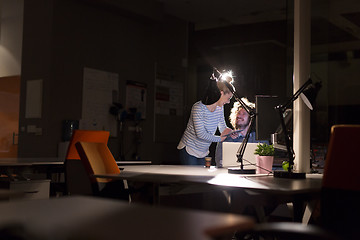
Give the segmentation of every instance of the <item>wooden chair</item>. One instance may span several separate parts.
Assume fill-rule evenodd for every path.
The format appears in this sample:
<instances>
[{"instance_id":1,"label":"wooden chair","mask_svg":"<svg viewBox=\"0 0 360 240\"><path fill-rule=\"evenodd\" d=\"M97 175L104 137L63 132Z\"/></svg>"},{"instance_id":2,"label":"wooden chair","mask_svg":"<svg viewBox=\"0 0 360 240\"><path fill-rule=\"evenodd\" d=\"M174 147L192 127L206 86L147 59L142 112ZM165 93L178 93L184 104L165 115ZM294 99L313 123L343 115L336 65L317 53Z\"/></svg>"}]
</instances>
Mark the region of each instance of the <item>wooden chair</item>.
<instances>
[{"instance_id":1,"label":"wooden chair","mask_svg":"<svg viewBox=\"0 0 360 240\"><path fill-rule=\"evenodd\" d=\"M86 130L74 130L72 137L71 137L66 156L65 163L65 173L66 191L68 195L93 195L91 184L88 178L88 176L80 159L80 157L76 149L75 144L80 141L93 142L101 142L107 144L109 137L110 133L108 131Z\"/></svg>"},{"instance_id":2,"label":"wooden chair","mask_svg":"<svg viewBox=\"0 0 360 240\"><path fill-rule=\"evenodd\" d=\"M81 160L84 166L88 177L91 182L92 189L93 195L111 198L123 199L129 201L129 193L127 189L125 189L124 183L122 180L116 181L111 179L101 178L96 178L92 176L95 174L120 174L120 170L112 154L109 149L105 143L87 142L77 142L75 145L78 152Z\"/></svg>"},{"instance_id":3,"label":"wooden chair","mask_svg":"<svg viewBox=\"0 0 360 240\"><path fill-rule=\"evenodd\" d=\"M359 234L357 228L360 224L360 157L357 149L360 145L358 141L360 134L360 125L334 125L331 129L331 133L325 162L321 193L320 202L320 217L318 223L310 225L305 225L298 223L270 223L258 224L250 234L256 236L268 237L269 236L283 239L359 239ZM239 233L239 235L249 234L250 233Z\"/></svg>"}]
</instances>

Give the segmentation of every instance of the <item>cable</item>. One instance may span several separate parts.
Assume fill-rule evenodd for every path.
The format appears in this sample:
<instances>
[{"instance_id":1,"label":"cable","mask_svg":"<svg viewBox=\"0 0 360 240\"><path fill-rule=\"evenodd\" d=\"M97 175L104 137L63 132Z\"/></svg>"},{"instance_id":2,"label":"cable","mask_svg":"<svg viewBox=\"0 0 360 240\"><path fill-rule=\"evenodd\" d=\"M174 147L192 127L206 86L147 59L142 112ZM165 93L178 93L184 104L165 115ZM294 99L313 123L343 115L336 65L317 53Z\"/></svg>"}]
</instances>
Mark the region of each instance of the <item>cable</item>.
<instances>
[{"instance_id":1,"label":"cable","mask_svg":"<svg viewBox=\"0 0 360 240\"><path fill-rule=\"evenodd\" d=\"M257 165L257 164L252 163L248 160L243 158L243 161L245 161L249 164L243 165L246 166L251 165L259 168L268 172L268 174L271 174L273 172L269 170Z\"/></svg>"}]
</instances>

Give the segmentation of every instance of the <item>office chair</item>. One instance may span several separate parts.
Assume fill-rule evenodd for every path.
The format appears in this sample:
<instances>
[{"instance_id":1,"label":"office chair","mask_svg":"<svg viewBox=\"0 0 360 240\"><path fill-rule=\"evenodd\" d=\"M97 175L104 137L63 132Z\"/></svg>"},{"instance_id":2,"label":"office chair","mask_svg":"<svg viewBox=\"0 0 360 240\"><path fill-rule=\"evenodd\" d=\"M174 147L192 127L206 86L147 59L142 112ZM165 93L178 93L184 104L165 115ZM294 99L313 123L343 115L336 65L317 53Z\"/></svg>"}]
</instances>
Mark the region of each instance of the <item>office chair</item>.
<instances>
[{"instance_id":1,"label":"office chair","mask_svg":"<svg viewBox=\"0 0 360 240\"><path fill-rule=\"evenodd\" d=\"M324 169L321 198L321 222L324 228L328 230L336 233L349 239L359 238L357 229L360 225L360 162L359 147L360 125L334 125L331 129L331 134Z\"/></svg>"},{"instance_id":2,"label":"office chair","mask_svg":"<svg viewBox=\"0 0 360 240\"><path fill-rule=\"evenodd\" d=\"M89 180L88 176L80 159L80 157L76 149L75 144L80 141L93 142L102 142L107 144L109 137L110 133L108 131L86 130L74 130L68 148L65 161L64 163L65 167L65 179L66 191L68 195L93 195L91 184Z\"/></svg>"},{"instance_id":3,"label":"office chair","mask_svg":"<svg viewBox=\"0 0 360 240\"><path fill-rule=\"evenodd\" d=\"M275 237L278 239L359 239L360 213L360 158L358 149L360 145L358 140L360 135L360 125L334 125L331 129L331 133L325 163L320 199L320 216L317 224L305 225L298 223L265 223L256 225L251 233L237 233L241 237L248 234L258 237Z\"/></svg>"},{"instance_id":4,"label":"office chair","mask_svg":"<svg viewBox=\"0 0 360 240\"><path fill-rule=\"evenodd\" d=\"M102 178L96 178L92 176L95 174L120 174L120 170L112 154L109 149L105 143L97 142L85 142L79 141L75 145L85 169L88 177L91 183L93 195L103 197L121 199L129 201L129 193L124 184L124 180L117 180Z\"/></svg>"}]
</instances>

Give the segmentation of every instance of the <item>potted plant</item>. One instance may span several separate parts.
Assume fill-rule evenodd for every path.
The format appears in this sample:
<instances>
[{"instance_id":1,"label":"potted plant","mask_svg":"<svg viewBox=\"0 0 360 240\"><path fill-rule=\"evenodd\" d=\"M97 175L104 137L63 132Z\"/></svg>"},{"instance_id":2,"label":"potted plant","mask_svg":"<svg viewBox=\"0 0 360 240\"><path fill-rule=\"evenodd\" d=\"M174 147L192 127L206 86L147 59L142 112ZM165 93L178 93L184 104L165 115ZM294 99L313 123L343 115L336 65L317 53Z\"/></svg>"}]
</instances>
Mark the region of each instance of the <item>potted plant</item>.
<instances>
[{"instance_id":1,"label":"potted plant","mask_svg":"<svg viewBox=\"0 0 360 240\"><path fill-rule=\"evenodd\" d=\"M256 148L254 154L257 155L256 158L256 173L261 174L265 173L266 174L271 173L274 159L274 153L275 151L273 145L270 145L266 143L259 143Z\"/></svg>"}]
</instances>

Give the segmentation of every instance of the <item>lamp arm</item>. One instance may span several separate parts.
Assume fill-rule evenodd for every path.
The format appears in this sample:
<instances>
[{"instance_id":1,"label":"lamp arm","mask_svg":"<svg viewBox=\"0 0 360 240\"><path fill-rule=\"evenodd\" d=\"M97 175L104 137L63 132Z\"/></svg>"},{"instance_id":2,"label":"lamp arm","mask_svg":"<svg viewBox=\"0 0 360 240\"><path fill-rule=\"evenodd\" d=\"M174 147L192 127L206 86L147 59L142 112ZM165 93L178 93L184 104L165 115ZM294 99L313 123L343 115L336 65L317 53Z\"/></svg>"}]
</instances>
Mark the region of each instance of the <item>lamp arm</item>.
<instances>
[{"instance_id":1,"label":"lamp arm","mask_svg":"<svg viewBox=\"0 0 360 240\"><path fill-rule=\"evenodd\" d=\"M255 115L255 114L254 110L245 104L237 94L232 87L228 82L224 81L224 83L233 95L234 97L241 105L250 116L251 118L251 115Z\"/></svg>"},{"instance_id":2,"label":"lamp arm","mask_svg":"<svg viewBox=\"0 0 360 240\"><path fill-rule=\"evenodd\" d=\"M250 124L248 128L247 132L238 150L236 155L237 157L237 162L241 163L240 164L241 170L243 170L243 165L244 167L243 161L243 157L247 144L254 122L256 115L255 111L243 102L239 96L237 94L232 87L228 82L224 81L224 83L231 92L235 98L241 105L244 110L249 114L250 120Z\"/></svg>"},{"instance_id":3,"label":"lamp arm","mask_svg":"<svg viewBox=\"0 0 360 240\"><path fill-rule=\"evenodd\" d=\"M287 131L287 130L283 114L285 109L280 105L280 106L275 107L278 111L280 119L283 132L285 140L287 150L288 154L288 159L289 163L288 172L291 172L293 168L294 162L294 152L292 147L290 143L290 137Z\"/></svg>"},{"instance_id":4,"label":"lamp arm","mask_svg":"<svg viewBox=\"0 0 360 240\"><path fill-rule=\"evenodd\" d=\"M243 157L248 141L255 118L255 115L251 115L250 118L250 124L246 133L245 137L244 137L242 142L238 150L236 155L237 157L237 162L241 163L240 164L241 170L243 170L243 165L244 167L243 161Z\"/></svg>"},{"instance_id":5,"label":"lamp arm","mask_svg":"<svg viewBox=\"0 0 360 240\"><path fill-rule=\"evenodd\" d=\"M312 84L312 80L309 78L298 90L288 101L286 104L282 105L283 111L289 107L289 105L293 103L306 88L311 84Z\"/></svg>"},{"instance_id":6,"label":"lamp arm","mask_svg":"<svg viewBox=\"0 0 360 240\"><path fill-rule=\"evenodd\" d=\"M278 111L284 136L287 150L288 154L289 166L288 171L291 172L294 164L294 153L292 145L290 142L290 137L287 131L287 130L283 114L284 114L285 111L299 96L311 83L312 85L312 80L309 78L287 102L283 105L279 105L274 108L278 110Z\"/></svg>"}]
</instances>

